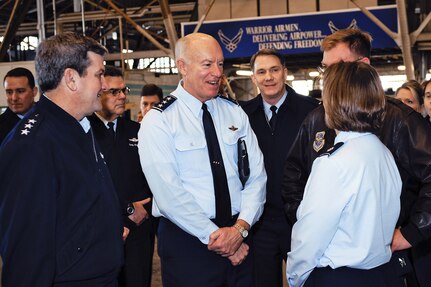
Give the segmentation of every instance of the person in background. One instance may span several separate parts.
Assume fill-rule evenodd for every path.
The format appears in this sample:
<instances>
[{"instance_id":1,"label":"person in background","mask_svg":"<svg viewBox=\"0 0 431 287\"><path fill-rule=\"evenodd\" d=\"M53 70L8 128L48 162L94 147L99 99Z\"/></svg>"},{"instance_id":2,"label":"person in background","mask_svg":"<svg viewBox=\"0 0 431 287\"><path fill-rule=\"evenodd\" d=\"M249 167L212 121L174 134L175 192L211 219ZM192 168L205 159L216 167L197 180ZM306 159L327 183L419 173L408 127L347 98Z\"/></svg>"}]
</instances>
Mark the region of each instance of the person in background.
<instances>
[{"instance_id":1,"label":"person in background","mask_svg":"<svg viewBox=\"0 0 431 287\"><path fill-rule=\"evenodd\" d=\"M127 234L127 230L123 229L119 201L107 167L86 116L102 108L98 93L107 88L104 76L104 56L107 50L94 39L70 32L55 35L41 42L37 47L35 63L39 86L43 94L31 112L27 113L0 148L0 254L3 260L2 287L29 286L71 286L116 287L119 270L123 263L123 239Z\"/></svg>"},{"instance_id":2,"label":"person in background","mask_svg":"<svg viewBox=\"0 0 431 287\"><path fill-rule=\"evenodd\" d=\"M144 85L141 91L141 96L140 107L142 115L144 118L146 114L152 107L153 109L154 105L162 101L163 99L163 92L161 88L154 84L147 84L145 85Z\"/></svg>"},{"instance_id":3,"label":"person in background","mask_svg":"<svg viewBox=\"0 0 431 287\"><path fill-rule=\"evenodd\" d=\"M424 111L425 111L426 116L430 121L431 111L431 80L426 80L428 81L424 81L421 85L423 92Z\"/></svg>"},{"instance_id":4,"label":"person in background","mask_svg":"<svg viewBox=\"0 0 431 287\"><path fill-rule=\"evenodd\" d=\"M309 112L318 106L318 100L297 94L292 88L285 84L287 72L283 56L274 49L263 49L253 55L250 62L251 68L253 72L252 79L254 83L260 90L260 94L250 101L240 103L248 116L251 126L257 137L259 146L263 153L267 175L266 196L266 201L263 214L252 230L253 234L253 242L252 246L254 267L254 286L283 286L282 269L282 263L287 259L287 253L290 249L291 226L288 222L283 210L283 203L281 195L281 187L284 162L291 145L295 138L302 122Z\"/></svg>"},{"instance_id":5,"label":"person in background","mask_svg":"<svg viewBox=\"0 0 431 287\"><path fill-rule=\"evenodd\" d=\"M424 91L420 84L414 80L410 80L401 85L396 91L395 98L401 101L405 104L409 106L414 110L422 114L423 112L423 107L424 101L423 97Z\"/></svg>"},{"instance_id":6,"label":"person in background","mask_svg":"<svg viewBox=\"0 0 431 287\"><path fill-rule=\"evenodd\" d=\"M126 97L129 91L125 84L122 71L112 66L105 66L106 89L100 92L100 98L102 105L102 109L88 117L95 137L100 146L109 170L121 204L124 224L130 231L124 245L125 257L125 263L119 277L119 286L130 287L151 287L152 259L154 244L151 238L151 230L150 207L151 195L140 164L137 143L137 135L140 124L122 117L126 106Z\"/></svg>"},{"instance_id":7,"label":"person in background","mask_svg":"<svg viewBox=\"0 0 431 287\"><path fill-rule=\"evenodd\" d=\"M424 121L421 115L397 100L386 97L386 115L381 128L378 133L380 139L393 154L404 185L401 194L401 211L393 237L392 246L394 267L399 267L399 276L407 275L409 281L413 280L408 252L412 246L418 246L421 242L428 245L431 237L431 169L431 135L428 122ZM295 222L297 209L303 197L305 184L310 174L313 161L333 145L335 137L335 131L327 127L324 120L325 116L323 105L309 114L301 126L297 137L290 151L286 161L282 189L282 193L285 204L285 210L291 223ZM370 63L371 38L369 34L356 29L345 29L328 36L322 42L323 57L322 64L323 69L340 61L349 62L361 61L366 63ZM420 270L413 262L417 276L423 278L420 287L431 286L431 273L426 270ZM422 258L429 256L431 252L422 250ZM399 265L399 261L407 263ZM402 252L394 251L406 250Z\"/></svg>"},{"instance_id":8,"label":"person in background","mask_svg":"<svg viewBox=\"0 0 431 287\"><path fill-rule=\"evenodd\" d=\"M158 250L161 261L163 287L233 286L239 287L252 285L251 266L247 256L249 252L247 241L249 230L262 214L265 197L266 174L264 168L263 157L246 115L239 105L233 100L217 95L223 70L224 59L221 48L217 41L209 35L201 33L192 33L178 40L175 51L176 64L183 78L179 83L175 91L146 114L139 132L139 151L141 164L153 195L153 215L160 217L158 232ZM245 145L248 151L249 172L242 172L238 165L238 148L243 154ZM243 173L246 177L240 177Z\"/></svg>"},{"instance_id":9,"label":"person in background","mask_svg":"<svg viewBox=\"0 0 431 287\"><path fill-rule=\"evenodd\" d=\"M143 111L139 110L136 117L137 117L136 120L139 124L142 120L143 118L143 116L142 112Z\"/></svg>"},{"instance_id":10,"label":"person in background","mask_svg":"<svg viewBox=\"0 0 431 287\"><path fill-rule=\"evenodd\" d=\"M381 142L375 134L381 126L385 113L385 95L377 72L370 65L360 62L340 62L330 66L324 73L322 95L326 125L336 131L335 145L315 160L306 185L303 198L297 212L298 220L293 226L292 235L292 249L288 256L286 270L289 286L293 287L310 286L321 287L344 286L404 286L402 280L392 273L388 263L391 257L391 241L400 210L401 179L393 157L390 152Z\"/></svg>"},{"instance_id":11,"label":"person in background","mask_svg":"<svg viewBox=\"0 0 431 287\"><path fill-rule=\"evenodd\" d=\"M17 67L7 72L4 78L3 82L6 94L8 107L4 113L0 115L0 146L7 135L25 114L33 107L35 98L38 92L38 88L35 85L34 75L28 69L21 67Z\"/></svg>"}]
</instances>

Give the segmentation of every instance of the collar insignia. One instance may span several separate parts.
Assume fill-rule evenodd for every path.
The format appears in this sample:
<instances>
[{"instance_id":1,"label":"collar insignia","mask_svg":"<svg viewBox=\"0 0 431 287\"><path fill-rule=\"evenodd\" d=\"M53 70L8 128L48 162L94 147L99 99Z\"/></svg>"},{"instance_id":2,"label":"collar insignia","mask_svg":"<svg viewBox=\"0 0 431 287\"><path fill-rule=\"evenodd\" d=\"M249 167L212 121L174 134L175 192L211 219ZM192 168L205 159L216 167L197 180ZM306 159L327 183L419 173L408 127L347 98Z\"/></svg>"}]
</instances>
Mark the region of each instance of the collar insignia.
<instances>
[{"instance_id":1,"label":"collar insignia","mask_svg":"<svg viewBox=\"0 0 431 287\"><path fill-rule=\"evenodd\" d=\"M319 152L323 147L325 143L325 131L321 131L316 133L315 138L313 144L313 149L317 152Z\"/></svg>"},{"instance_id":2,"label":"collar insignia","mask_svg":"<svg viewBox=\"0 0 431 287\"><path fill-rule=\"evenodd\" d=\"M239 130L238 129L238 128L232 125L232 126L228 128L233 131Z\"/></svg>"}]
</instances>

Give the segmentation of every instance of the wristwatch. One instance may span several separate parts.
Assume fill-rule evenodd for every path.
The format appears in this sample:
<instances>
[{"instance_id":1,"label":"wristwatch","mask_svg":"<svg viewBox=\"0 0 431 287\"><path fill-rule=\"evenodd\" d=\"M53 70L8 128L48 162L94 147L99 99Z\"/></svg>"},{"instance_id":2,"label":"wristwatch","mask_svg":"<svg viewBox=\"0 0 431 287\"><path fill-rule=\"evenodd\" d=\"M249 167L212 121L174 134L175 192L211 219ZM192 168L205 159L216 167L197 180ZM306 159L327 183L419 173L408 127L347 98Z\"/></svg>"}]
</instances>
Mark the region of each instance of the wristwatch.
<instances>
[{"instance_id":1,"label":"wristwatch","mask_svg":"<svg viewBox=\"0 0 431 287\"><path fill-rule=\"evenodd\" d=\"M126 212L129 216L130 215L134 214L135 210L134 205L133 207L133 203L130 203L127 205Z\"/></svg>"},{"instance_id":2,"label":"wristwatch","mask_svg":"<svg viewBox=\"0 0 431 287\"><path fill-rule=\"evenodd\" d=\"M237 223L232 226L235 227L239 232L244 239L248 236L248 230L247 230L242 226L239 224Z\"/></svg>"}]
</instances>

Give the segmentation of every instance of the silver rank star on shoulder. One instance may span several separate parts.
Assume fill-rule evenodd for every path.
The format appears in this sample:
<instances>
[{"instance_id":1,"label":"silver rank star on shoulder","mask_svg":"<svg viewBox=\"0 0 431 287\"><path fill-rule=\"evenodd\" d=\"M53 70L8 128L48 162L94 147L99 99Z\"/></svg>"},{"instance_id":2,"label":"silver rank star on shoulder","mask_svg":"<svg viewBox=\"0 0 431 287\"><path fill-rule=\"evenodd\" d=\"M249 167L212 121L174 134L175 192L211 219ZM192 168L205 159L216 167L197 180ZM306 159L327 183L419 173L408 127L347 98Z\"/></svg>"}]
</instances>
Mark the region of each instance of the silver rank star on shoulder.
<instances>
[{"instance_id":1,"label":"silver rank star on shoulder","mask_svg":"<svg viewBox=\"0 0 431 287\"><path fill-rule=\"evenodd\" d=\"M21 130L21 135L28 135L29 134L29 130L25 129L23 130Z\"/></svg>"}]
</instances>

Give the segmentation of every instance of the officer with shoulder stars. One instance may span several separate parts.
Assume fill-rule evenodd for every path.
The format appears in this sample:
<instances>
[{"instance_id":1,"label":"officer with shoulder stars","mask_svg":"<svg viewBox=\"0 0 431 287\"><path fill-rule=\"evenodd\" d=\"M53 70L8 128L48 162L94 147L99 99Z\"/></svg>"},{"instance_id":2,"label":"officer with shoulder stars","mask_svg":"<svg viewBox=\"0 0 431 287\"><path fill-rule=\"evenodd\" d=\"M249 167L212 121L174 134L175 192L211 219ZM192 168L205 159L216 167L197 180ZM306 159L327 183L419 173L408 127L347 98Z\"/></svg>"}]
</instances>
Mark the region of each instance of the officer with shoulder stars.
<instances>
[{"instance_id":1,"label":"officer with shoulder stars","mask_svg":"<svg viewBox=\"0 0 431 287\"><path fill-rule=\"evenodd\" d=\"M19 123L0 149L0 254L3 260L2 287L29 286L42 287L49 286L76 286L115 287L118 272L123 263L123 227L118 199L108 170L86 117L101 108L99 92L105 88L103 55L108 51L94 39L74 33L65 33L56 35L40 43L37 49L35 61L38 82L43 94L40 100Z\"/></svg>"},{"instance_id":2,"label":"officer with shoulder stars","mask_svg":"<svg viewBox=\"0 0 431 287\"><path fill-rule=\"evenodd\" d=\"M142 122L138 136L141 164L153 194L153 215L160 217L158 233L158 249L161 260L163 285L167 287L204 286L252 286L251 261L247 257L249 250L247 241L248 230L259 218L262 213L265 200L266 174L264 168L263 157L246 115L235 101L217 95L222 75L224 59L220 45L213 37L200 33L193 33L180 39L176 45L175 53L177 66L183 78L175 91L147 114ZM238 141L248 149L250 171L247 181L241 182L238 167Z\"/></svg>"}]
</instances>

